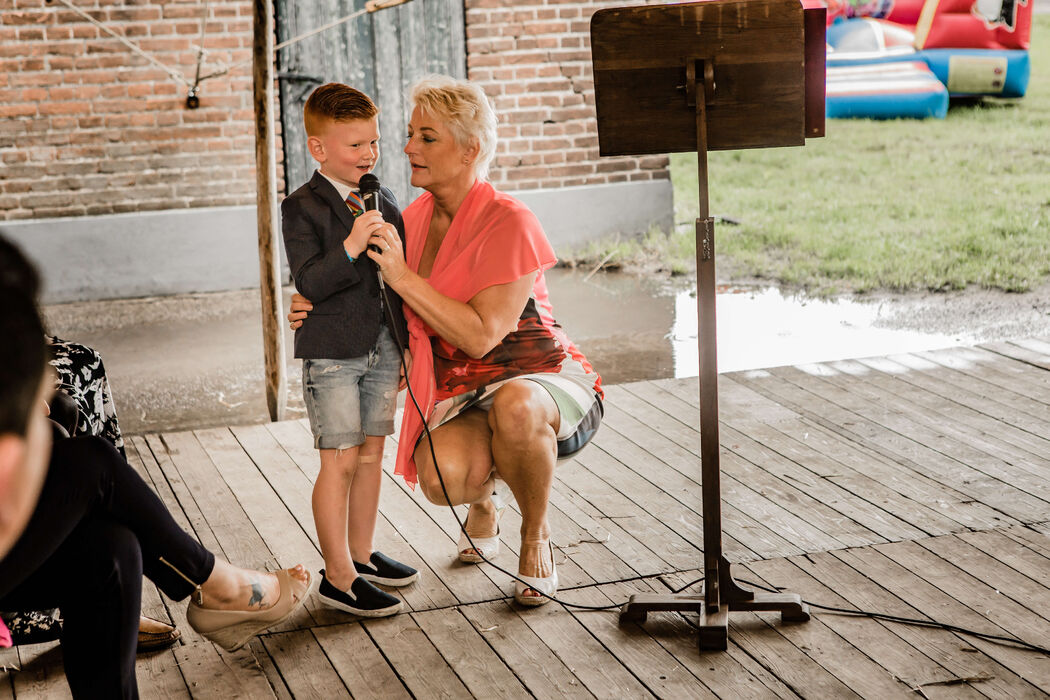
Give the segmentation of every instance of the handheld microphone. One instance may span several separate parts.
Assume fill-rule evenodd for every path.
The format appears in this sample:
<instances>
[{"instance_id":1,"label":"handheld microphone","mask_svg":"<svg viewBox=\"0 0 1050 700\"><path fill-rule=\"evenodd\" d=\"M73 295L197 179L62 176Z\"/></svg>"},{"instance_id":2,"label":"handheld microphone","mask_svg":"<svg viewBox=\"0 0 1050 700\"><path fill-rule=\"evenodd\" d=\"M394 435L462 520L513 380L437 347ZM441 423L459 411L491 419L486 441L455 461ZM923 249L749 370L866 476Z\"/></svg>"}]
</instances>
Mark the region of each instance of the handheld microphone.
<instances>
[{"instance_id":1,"label":"handheld microphone","mask_svg":"<svg viewBox=\"0 0 1050 700\"><path fill-rule=\"evenodd\" d=\"M380 183L377 177L371 173L367 173L359 179L358 187L363 204L364 211L374 211L379 210ZM380 252L378 246L372 245L367 246L376 252Z\"/></svg>"},{"instance_id":2,"label":"handheld microphone","mask_svg":"<svg viewBox=\"0 0 1050 700\"><path fill-rule=\"evenodd\" d=\"M365 211L377 211L379 208L380 184L378 179L373 173L367 173L359 179L358 186ZM377 271L378 279L381 291L385 294L385 287L382 276L382 271L377 267ZM381 252L378 246L371 244L367 247L377 253Z\"/></svg>"}]
</instances>

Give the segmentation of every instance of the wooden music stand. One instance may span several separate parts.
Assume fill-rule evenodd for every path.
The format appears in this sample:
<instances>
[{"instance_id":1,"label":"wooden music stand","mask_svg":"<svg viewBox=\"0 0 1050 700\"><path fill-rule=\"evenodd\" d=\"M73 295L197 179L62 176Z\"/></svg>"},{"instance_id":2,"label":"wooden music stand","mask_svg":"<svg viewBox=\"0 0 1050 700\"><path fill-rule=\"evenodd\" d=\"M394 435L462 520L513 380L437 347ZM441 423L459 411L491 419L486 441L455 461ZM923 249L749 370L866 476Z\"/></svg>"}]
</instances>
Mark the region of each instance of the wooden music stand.
<instances>
[{"instance_id":1,"label":"wooden music stand","mask_svg":"<svg viewBox=\"0 0 1050 700\"><path fill-rule=\"evenodd\" d=\"M723 556L721 534L715 300L715 260L713 219L709 215L707 151L804 145L807 136L824 136L824 8L804 11L799 0L711 0L684 4L605 9L594 14L590 25L600 152L601 156L697 151L700 213L696 221L700 374L700 418L704 576L704 595L635 594L621 611L620 621L643 622L650 610L696 611L700 616L700 650L726 650L729 611L780 611L782 621L808 621L808 606L794 593L757 593L740 586L732 577L730 562Z\"/></svg>"}]
</instances>

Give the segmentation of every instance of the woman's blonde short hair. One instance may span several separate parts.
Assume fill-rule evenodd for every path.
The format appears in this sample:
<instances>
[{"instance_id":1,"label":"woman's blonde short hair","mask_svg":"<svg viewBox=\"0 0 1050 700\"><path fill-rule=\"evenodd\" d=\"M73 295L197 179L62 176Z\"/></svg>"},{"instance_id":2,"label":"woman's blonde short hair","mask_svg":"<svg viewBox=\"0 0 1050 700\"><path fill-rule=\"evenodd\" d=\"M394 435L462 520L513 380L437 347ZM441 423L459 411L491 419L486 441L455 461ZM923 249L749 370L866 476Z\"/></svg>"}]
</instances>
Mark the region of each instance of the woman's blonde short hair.
<instances>
[{"instance_id":1,"label":"woman's blonde short hair","mask_svg":"<svg viewBox=\"0 0 1050 700\"><path fill-rule=\"evenodd\" d=\"M487 179L490 164L495 154L497 135L497 118L483 90L476 84L447 76L435 75L422 79L413 87L411 95L414 106L445 123L461 146L467 147L476 141L480 152L474 165L478 178Z\"/></svg>"}]
</instances>

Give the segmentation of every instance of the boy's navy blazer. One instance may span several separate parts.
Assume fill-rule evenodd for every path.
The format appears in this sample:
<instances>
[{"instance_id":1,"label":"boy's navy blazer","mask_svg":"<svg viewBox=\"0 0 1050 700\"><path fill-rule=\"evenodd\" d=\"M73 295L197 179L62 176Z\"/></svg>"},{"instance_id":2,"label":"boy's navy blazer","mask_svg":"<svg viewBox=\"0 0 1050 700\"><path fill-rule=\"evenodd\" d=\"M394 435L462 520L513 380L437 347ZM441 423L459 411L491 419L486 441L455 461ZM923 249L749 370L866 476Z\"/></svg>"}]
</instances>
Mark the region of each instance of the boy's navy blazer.
<instances>
[{"instance_id":1,"label":"boy's navy blazer","mask_svg":"<svg viewBox=\"0 0 1050 700\"><path fill-rule=\"evenodd\" d=\"M294 351L295 358L320 359L346 359L367 355L376 343L384 314L381 304L376 265L364 251L354 262L350 262L343 247L343 241L352 229L355 217L332 184L317 171L311 180L284 199L281 205L283 236L292 278L297 290L314 304L302 326L295 332ZM379 209L385 221L395 224L404 247L405 235L403 220L392 191L381 187ZM390 301L396 328L402 343L407 343L407 333L399 296L387 286L386 293Z\"/></svg>"}]
</instances>

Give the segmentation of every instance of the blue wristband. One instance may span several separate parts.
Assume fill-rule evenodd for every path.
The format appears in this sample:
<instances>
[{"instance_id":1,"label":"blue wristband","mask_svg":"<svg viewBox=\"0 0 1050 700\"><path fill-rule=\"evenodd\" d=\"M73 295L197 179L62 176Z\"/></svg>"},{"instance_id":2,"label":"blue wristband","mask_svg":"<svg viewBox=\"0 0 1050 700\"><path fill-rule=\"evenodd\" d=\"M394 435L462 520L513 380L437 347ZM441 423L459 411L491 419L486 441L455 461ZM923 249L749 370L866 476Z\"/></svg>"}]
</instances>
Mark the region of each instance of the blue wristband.
<instances>
[{"instance_id":1,"label":"blue wristband","mask_svg":"<svg viewBox=\"0 0 1050 700\"><path fill-rule=\"evenodd\" d=\"M346 252L347 259L352 263L355 262L356 258L350 255L348 251L344 251Z\"/></svg>"}]
</instances>

